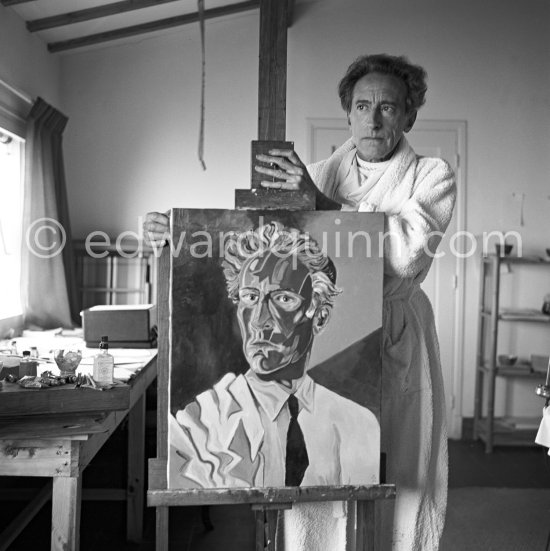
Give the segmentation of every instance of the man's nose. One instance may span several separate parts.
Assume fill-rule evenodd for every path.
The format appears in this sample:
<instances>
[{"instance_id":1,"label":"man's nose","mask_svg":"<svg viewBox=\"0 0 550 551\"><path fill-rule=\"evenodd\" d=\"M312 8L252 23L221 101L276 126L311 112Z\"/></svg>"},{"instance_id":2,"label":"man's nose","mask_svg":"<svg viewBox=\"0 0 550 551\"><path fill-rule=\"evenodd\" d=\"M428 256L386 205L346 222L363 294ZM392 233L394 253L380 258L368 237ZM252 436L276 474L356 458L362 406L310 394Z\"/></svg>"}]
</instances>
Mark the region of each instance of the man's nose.
<instances>
[{"instance_id":1,"label":"man's nose","mask_svg":"<svg viewBox=\"0 0 550 551\"><path fill-rule=\"evenodd\" d=\"M252 323L255 328L260 330L273 329L274 327L274 323L273 318L269 309L268 303L268 299L267 297L263 299L256 305L252 319Z\"/></svg>"},{"instance_id":2,"label":"man's nose","mask_svg":"<svg viewBox=\"0 0 550 551\"><path fill-rule=\"evenodd\" d=\"M380 110L376 108L367 111L366 118L366 122L367 126L371 127L376 129L382 127L382 120Z\"/></svg>"}]
</instances>

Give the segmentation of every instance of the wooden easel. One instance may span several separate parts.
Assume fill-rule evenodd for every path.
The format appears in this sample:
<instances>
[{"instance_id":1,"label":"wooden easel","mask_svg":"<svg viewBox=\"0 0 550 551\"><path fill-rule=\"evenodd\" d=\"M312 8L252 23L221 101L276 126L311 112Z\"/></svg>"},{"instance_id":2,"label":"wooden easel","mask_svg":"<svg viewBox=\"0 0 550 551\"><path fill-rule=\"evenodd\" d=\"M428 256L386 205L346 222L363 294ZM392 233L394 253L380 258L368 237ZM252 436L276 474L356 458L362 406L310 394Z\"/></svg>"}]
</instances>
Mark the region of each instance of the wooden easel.
<instances>
[{"instance_id":1,"label":"wooden easel","mask_svg":"<svg viewBox=\"0 0 550 551\"><path fill-rule=\"evenodd\" d=\"M169 344L167 338L159 338L158 363L159 367L158 382L159 387L157 417L157 458L149 460L149 487L147 505L156 507L156 551L168 551L169 506L215 505L249 503L254 511L256 526L255 551L277 551L276 531L279 512L292 508L292 503L324 501L353 501L357 502L355 546L356 551L372 551L375 547L375 500L395 498L395 485L385 484L366 486L258 488L208 490L208 494L194 490L167 490L168 421L168 372ZM285 142L286 124L286 93L287 29L290 25L294 0L260 0L260 37L258 115L258 141L252 142L251 169L252 178L251 189L235 190L235 205L237 209L315 210L315 198L313 193L264 189L259 185L260 177L254 173L255 155L273 148L292 148L292 143ZM159 335L167 335L168 305L168 286L159 286ZM159 279L169 278L170 262L169 253L165 251L160 258Z\"/></svg>"}]
</instances>

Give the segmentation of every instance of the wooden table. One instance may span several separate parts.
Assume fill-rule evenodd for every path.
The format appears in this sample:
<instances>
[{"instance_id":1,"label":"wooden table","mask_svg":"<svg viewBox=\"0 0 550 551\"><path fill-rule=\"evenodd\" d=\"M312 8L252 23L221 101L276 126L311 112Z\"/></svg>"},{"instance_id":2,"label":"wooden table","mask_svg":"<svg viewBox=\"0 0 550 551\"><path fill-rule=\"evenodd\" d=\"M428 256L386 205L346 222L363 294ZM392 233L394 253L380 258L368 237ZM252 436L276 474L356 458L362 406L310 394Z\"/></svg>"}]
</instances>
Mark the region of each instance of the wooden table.
<instances>
[{"instance_id":1,"label":"wooden table","mask_svg":"<svg viewBox=\"0 0 550 551\"><path fill-rule=\"evenodd\" d=\"M128 469L126 490L111 490L127 501L127 539L138 543L142 536L144 496L145 457L145 391L155 379L157 372L156 350L149 350L150 354L141 361L142 365L128 382L130 387L129 408L115 411L58 413L49 415L31 415L0 419L0 476L28 476L51 477L53 481L40 492L0 535L0 551L4 551L51 496L52 502L51 550L75 551L79 549L80 509L82 494L82 472L128 414Z\"/></svg>"}]
</instances>

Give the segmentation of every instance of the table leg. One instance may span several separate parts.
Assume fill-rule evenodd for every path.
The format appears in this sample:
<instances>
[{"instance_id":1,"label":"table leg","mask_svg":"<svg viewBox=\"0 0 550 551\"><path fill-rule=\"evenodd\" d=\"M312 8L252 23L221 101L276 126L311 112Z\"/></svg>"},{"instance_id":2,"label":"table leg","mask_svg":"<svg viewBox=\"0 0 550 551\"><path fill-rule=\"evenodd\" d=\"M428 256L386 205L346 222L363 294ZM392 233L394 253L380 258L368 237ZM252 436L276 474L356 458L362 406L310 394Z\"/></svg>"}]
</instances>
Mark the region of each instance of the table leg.
<instances>
[{"instance_id":1,"label":"table leg","mask_svg":"<svg viewBox=\"0 0 550 551\"><path fill-rule=\"evenodd\" d=\"M53 477L52 502L52 518L51 551L79 551L80 527L81 495L81 477L79 475L74 477Z\"/></svg>"},{"instance_id":2,"label":"table leg","mask_svg":"<svg viewBox=\"0 0 550 551\"><path fill-rule=\"evenodd\" d=\"M143 526L144 494L144 475L145 469L144 465L145 455L145 395L142 395L130 411L128 419L128 462L127 469L128 473L127 484L127 540L138 543L142 542Z\"/></svg>"}]
</instances>

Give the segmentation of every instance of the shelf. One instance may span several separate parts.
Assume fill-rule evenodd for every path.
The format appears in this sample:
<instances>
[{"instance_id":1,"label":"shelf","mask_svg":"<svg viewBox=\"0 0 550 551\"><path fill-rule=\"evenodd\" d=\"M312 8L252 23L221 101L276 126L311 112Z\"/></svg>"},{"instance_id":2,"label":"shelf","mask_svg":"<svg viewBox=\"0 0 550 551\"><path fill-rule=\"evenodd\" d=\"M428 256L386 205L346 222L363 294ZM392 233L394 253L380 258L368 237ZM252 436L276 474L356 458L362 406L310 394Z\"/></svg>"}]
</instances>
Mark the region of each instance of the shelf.
<instances>
[{"instance_id":1,"label":"shelf","mask_svg":"<svg viewBox=\"0 0 550 551\"><path fill-rule=\"evenodd\" d=\"M538 310L532 309L517 309L519 310L509 309L510 310L501 309L501 313L499 314L498 319L504 321L520 321L535 322L550 323L550 316L544 314Z\"/></svg>"},{"instance_id":2,"label":"shelf","mask_svg":"<svg viewBox=\"0 0 550 551\"><path fill-rule=\"evenodd\" d=\"M550 266L550 258L546 257L541 257L534 255L527 255L522 257L514 256L506 256L500 257L500 263L511 264L526 264L533 265ZM496 260L497 256L496 254L491 254L483 257L483 262L490 262Z\"/></svg>"},{"instance_id":3,"label":"shelf","mask_svg":"<svg viewBox=\"0 0 550 551\"><path fill-rule=\"evenodd\" d=\"M523 360L512 365L501 364L498 360L500 322L540 324L550 324L550 315L546 315L538 308L513 306L502 308L500 282L503 272L501 266L520 265L550 267L550 254L546 257L533 256L510 256L500 257L494 253L482 258L478 304L479 318L477 345L478 364L476 370L474 412L474 434L485 442L486 453L492 453L494 446L505 445L533 445L538 423L515 422L513 418L494 418L497 377L523 380L532 386L535 395L535 386L544 381L547 370L542 371L538 362ZM535 364L538 370L532 369ZM485 410L487 415L483 416Z\"/></svg>"},{"instance_id":4,"label":"shelf","mask_svg":"<svg viewBox=\"0 0 550 551\"><path fill-rule=\"evenodd\" d=\"M526 425L524 418L505 417L507 418L494 418L493 433L491 439L493 446L536 446L535 439L539 425L533 421L532 425L528 428L517 428ZM487 442L488 438L487 423L487 418L479 419L478 426L478 435L483 441Z\"/></svg>"},{"instance_id":5,"label":"shelf","mask_svg":"<svg viewBox=\"0 0 550 551\"><path fill-rule=\"evenodd\" d=\"M546 315L541 312L534 310L528 313L526 310L519 310L515 311L511 310L498 315L498 321L520 321L525 322L546 323L550 323L550 316ZM480 313L481 317L489 318L492 316L492 312L483 309Z\"/></svg>"},{"instance_id":6,"label":"shelf","mask_svg":"<svg viewBox=\"0 0 550 551\"><path fill-rule=\"evenodd\" d=\"M529 364L520 364L513 366L495 366L495 375L503 377L527 378L538 379L543 379L546 374L538 371L533 371ZM490 373L491 369L487 366L483 365L478 368L485 373Z\"/></svg>"}]
</instances>

